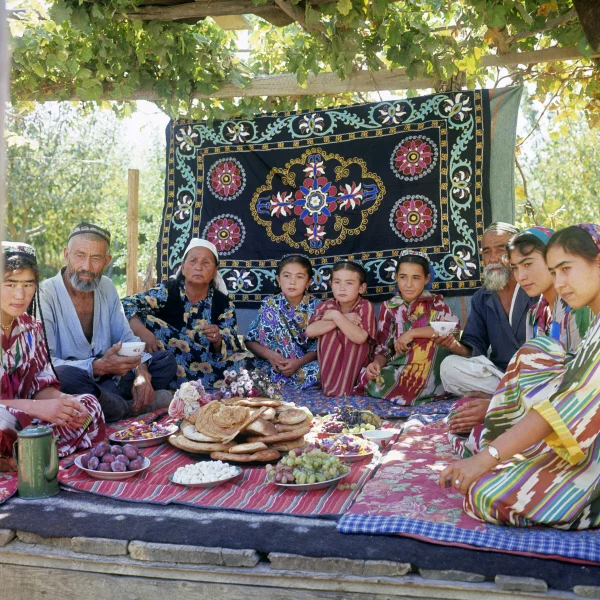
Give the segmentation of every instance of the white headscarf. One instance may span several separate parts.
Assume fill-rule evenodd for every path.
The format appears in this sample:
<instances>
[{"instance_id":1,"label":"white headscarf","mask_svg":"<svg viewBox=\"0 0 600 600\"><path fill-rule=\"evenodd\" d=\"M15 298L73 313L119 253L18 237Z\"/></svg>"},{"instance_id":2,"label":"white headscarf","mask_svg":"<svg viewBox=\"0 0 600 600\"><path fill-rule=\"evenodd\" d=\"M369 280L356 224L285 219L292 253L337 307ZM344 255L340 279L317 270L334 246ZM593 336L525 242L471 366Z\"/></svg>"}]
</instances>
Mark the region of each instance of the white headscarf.
<instances>
[{"instance_id":1,"label":"white headscarf","mask_svg":"<svg viewBox=\"0 0 600 600\"><path fill-rule=\"evenodd\" d=\"M194 248L199 247L203 247L209 249L215 257L218 265L219 260L219 256L215 245L207 240L196 238L192 238L187 247L182 258L182 265L185 260L186 255ZM223 294L227 295L228 291L225 283L217 268L217 272L212 282L214 287ZM182 273L182 266L180 266L175 274L176 279Z\"/></svg>"}]
</instances>

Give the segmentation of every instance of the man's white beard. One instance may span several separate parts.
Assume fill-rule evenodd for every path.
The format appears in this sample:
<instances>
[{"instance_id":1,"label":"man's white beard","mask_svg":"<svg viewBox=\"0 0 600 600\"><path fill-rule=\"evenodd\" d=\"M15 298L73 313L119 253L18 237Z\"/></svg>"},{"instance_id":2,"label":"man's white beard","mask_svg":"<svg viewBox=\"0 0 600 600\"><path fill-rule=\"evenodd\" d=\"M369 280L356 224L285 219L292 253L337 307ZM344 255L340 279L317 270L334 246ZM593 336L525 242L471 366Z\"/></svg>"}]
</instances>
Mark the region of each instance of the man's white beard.
<instances>
[{"instance_id":1,"label":"man's white beard","mask_svg":"<svg viewBox=\"0 0 600 600\"><path fill-rule=\"evenodd\" d=\"M510 277L510 272L504 264L500 263L491 263L484 267L484 286L491 291L500 291L507 285ZM494 270L499 267L502 270Z\"/></svg>"}]
</instances>

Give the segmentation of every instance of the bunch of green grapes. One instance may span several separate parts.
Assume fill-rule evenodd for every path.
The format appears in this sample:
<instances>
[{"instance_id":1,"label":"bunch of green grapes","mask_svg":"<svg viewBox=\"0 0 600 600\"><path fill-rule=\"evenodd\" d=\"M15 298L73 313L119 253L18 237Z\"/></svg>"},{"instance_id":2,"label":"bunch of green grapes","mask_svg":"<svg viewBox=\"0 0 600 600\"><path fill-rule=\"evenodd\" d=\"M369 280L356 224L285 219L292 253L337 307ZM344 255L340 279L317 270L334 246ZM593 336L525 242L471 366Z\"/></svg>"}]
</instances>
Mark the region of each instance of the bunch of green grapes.
<instances>
[{"instance_id":1,"label":"bunch of green grapes","mask_svg":"<svg viewBox=\"0 0 600 600\"><path fill-rule=\"evenodd\" d=\"M299 448L291 451L279 461L275 467L267 465L267 474L270 480L280 483L310 484L327 481L336 478L349 472L350 468L340 461L339 457L328 454L318 449L313 449L307 452Z\"/></svg>"}]
</instances>

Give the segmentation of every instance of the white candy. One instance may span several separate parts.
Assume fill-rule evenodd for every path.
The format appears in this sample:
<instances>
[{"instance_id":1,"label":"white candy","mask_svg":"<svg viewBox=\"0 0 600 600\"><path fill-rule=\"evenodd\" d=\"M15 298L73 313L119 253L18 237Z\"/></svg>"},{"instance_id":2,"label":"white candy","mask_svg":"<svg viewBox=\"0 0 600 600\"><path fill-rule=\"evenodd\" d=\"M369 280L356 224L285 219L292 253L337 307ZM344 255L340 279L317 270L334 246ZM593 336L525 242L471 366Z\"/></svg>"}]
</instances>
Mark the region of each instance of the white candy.
<instances>
[{"instance_id":1,"label":"white candy","mask_svg":"<svg viewBox=\"0 0 600 600\"><path fill-rule=\"evenodd\" d=\"M172 479L177 483L186 484L207 483L228 479L236 475L238 471L236 468L219 460L209 462L205 461L187 465L178 468L174 474Z\"/></svg>"}]
</instances>

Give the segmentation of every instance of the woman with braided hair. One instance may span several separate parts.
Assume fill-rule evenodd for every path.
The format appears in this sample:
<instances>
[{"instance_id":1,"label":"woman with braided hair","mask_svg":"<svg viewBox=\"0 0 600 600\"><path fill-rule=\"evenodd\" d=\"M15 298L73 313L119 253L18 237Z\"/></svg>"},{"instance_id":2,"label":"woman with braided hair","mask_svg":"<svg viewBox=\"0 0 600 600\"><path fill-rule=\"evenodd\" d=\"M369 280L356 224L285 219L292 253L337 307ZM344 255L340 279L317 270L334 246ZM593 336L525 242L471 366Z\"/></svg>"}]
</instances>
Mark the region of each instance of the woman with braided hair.
<instances>
[{"instance_id":1,"label":"woman with braided hair","mask_svg":"<svg viewBox=\"0 0 600 600\"><path fill-rule=\"evenodd\" d=\"M102 411L98 401L91 395L67 395L59 391L60 385L50 363L43 323L36 319L39 272L34 248L24 243L2 242L4 273L0 301L1 319L0 378L1 393L0 408L0 471L15 470L16 465L12 455L12 448L18 431L35 421L49 423L57 440L59 457L67 456L78 449L90 448L93 442L104 439L105 427Z\"/></svg>"}]
</instances>

